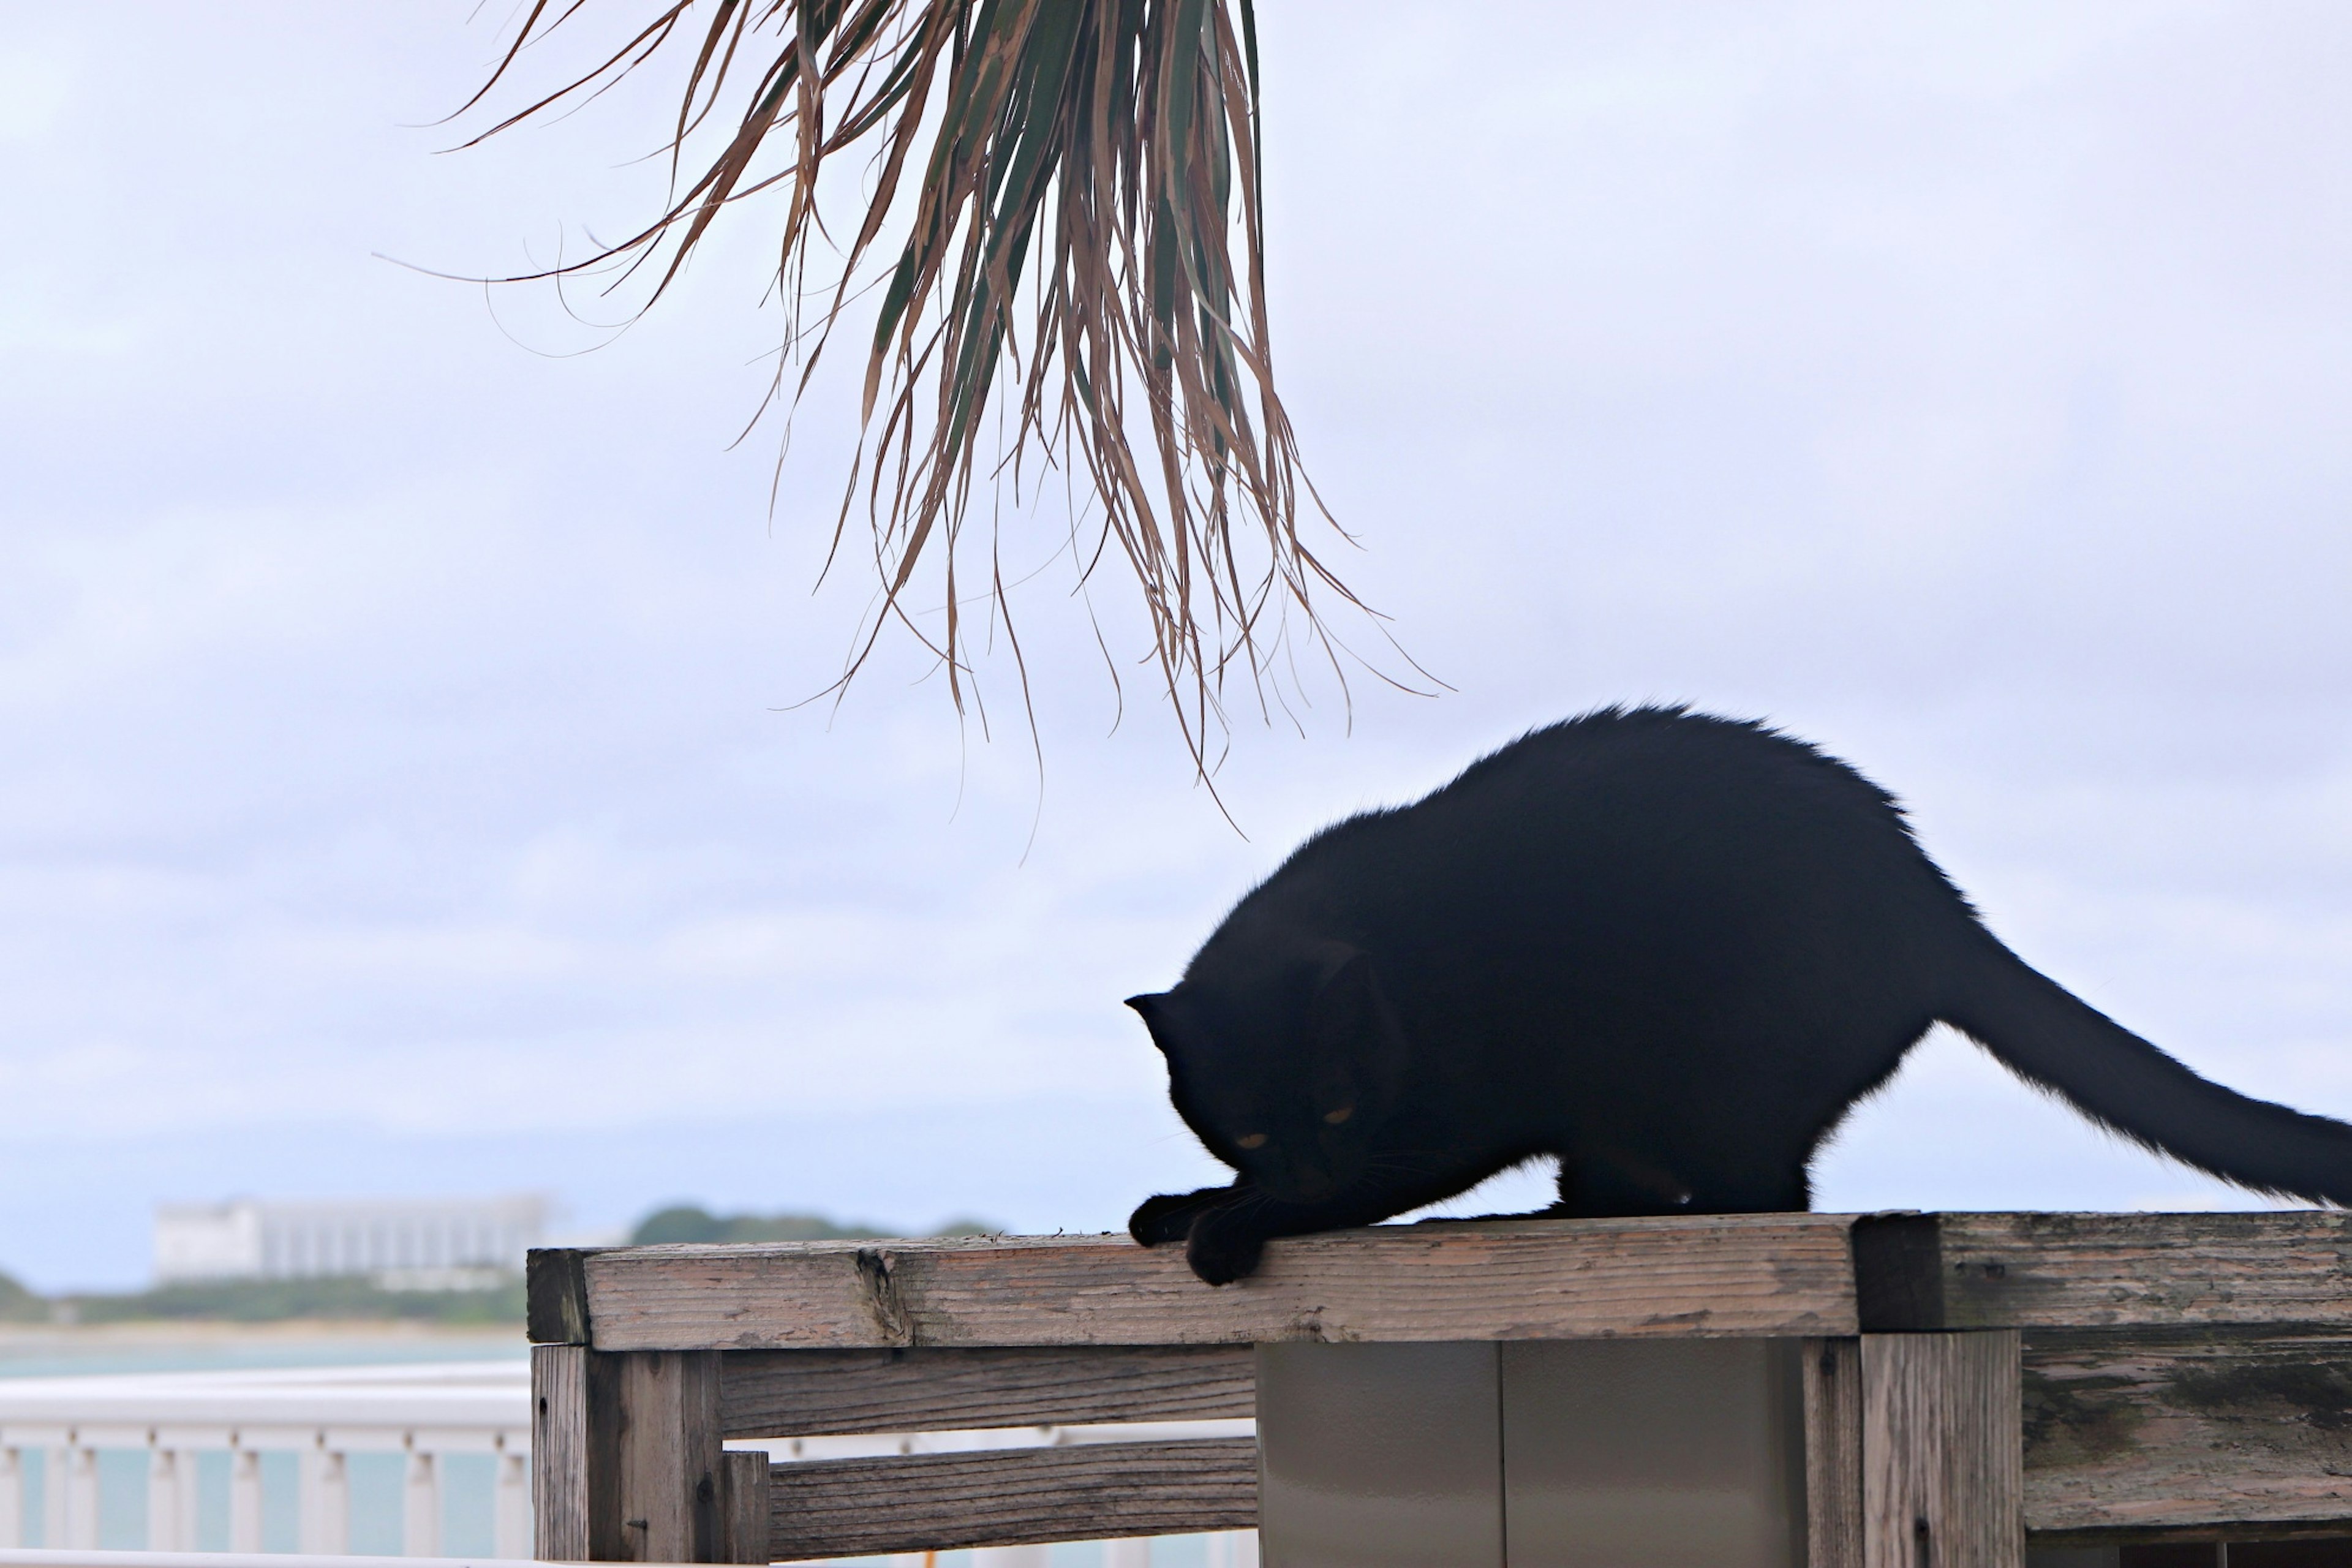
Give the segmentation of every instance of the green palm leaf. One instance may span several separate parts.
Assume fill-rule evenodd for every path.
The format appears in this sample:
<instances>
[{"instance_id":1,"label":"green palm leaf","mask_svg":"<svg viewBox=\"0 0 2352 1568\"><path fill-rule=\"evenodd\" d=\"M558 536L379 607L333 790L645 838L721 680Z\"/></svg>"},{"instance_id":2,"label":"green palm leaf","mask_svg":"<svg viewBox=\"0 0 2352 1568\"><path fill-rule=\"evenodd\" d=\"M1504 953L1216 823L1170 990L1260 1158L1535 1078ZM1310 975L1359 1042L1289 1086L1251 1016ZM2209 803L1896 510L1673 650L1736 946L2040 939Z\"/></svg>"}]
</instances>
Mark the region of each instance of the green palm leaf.
<instances>
[{"instance_id":1,"label":"green palm leaf","mask_svg":"<svg viewBox=\"0 0 2352 1568\"><path fill-rule=\"evenodd\" d=\"M872 190L838 279L791 332L807 380L894 213L907 235L879 300L865 371L861 445L834 536L835 552L862 495L883 595L841 678L853 679L887 624L908 627L943 661L959 707L970 680L960 553L983 432L1009 417L1012 448L983 477L1018 476L1025 453L1083 471L1098 503L1099 540L1074 554L1082 575L1123 558L1150 619L1156 666L1196 765L1206 771L1231 674L1264 702L1273 654L1294 630L1346 678L1317 605L1325 594L1357 602L1300 539L1297 513L1306 485L1268 359L1260 205L1257 52L1250 0L683 0L659 10L598 67L497 123L489 133L589 95L652 60L692 53L668 146L675 172L698 130L735 120L720 148L646 229L572 268L653 265L656 299L723 210L761 190L788 190L778 269L787 302L803 299L820 174L828 161L872 138ZM525 47L588 7L536 0L483 93L496 86ZM926 562L946 580L945 631L926 630L902 600ZM992 540L983 602L1010 619ZM927 123L931 140L912 190L901 190Z\"/></svg>"}]
</instances>

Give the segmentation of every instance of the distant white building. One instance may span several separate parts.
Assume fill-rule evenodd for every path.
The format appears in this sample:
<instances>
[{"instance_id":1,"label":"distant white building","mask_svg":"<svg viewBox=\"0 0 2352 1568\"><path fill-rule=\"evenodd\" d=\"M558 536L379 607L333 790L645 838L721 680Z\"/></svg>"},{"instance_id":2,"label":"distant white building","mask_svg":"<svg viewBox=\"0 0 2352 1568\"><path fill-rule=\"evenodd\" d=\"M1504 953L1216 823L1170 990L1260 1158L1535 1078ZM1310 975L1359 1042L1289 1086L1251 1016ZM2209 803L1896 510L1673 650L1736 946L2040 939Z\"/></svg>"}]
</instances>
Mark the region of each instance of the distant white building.
<instances>
[{"instance_id":1,"label":"distant white building","mask_svg":"<svg viewBox=\"0 0 2352 1568\"><path fill-rule=\"evenodd\" d=\"M154 1212L154 1274L159 1283L231 1279L371 1276L390 1284L431 1289L478 1283L484 1271L520 1271L529 1247L540 1244L545 1226L547 1201L537 1194L501 1197L284 1202L240 1199L216 1205L158 1205Z\"/></svg>"}]
</instances>

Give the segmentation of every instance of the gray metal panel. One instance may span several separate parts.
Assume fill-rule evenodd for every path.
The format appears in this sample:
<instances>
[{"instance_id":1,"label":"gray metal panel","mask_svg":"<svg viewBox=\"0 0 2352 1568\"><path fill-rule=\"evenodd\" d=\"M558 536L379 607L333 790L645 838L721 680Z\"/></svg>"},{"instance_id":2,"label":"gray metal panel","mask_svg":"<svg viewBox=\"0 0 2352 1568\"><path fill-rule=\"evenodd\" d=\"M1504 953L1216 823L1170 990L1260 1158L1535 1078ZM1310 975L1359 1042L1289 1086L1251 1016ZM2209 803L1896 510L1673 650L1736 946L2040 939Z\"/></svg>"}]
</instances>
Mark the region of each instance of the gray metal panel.
<instances>
[{"instance_id":1,"label":"gray metal panel","mask_svg":"<svg viewBox=\"0 0 2352 1568\"><path fill-rule=\"evenodd\" d=\"M1804 1559L1803 1443L1797 1342L1747 1340L1510 1342L1500 1348L1507 1533L1509 1568L1801 1568Z\"/></svg>"},{"instance_id":2,"label":"gray metal panel","mask_svg":"<svg viewBox=\"0 0 2352 1568\"><path fill-rule=\"evenodd\" d=\"M1258 1346L1258 1431L1261 1455L1260 1536L1266 1568L1503 1568L1502 1447L1496 1346L1491 1343L1333 1344L1294 1342Z\"/></svg>"}]
</instances>

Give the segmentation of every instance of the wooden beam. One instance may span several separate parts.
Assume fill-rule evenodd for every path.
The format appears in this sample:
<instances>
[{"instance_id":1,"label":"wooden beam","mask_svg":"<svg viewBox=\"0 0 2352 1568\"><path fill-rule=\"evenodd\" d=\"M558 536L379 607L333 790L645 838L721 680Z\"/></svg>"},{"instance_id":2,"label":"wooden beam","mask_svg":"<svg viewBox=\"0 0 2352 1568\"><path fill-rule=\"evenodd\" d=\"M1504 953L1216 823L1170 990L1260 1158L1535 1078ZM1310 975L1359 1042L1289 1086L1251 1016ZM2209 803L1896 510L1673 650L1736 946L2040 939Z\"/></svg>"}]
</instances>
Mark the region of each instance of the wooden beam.
<instances>
[{"instance_id":1,"label":"wooden beam","mask_svg":"<svg viewBox=\"0 0 2352 1568\"><path fill-rule=\"evenodd\" d=\"M1863 1404L1859 1339L1846 1337L1808 1339L1801 1349L1804 1456L1808 1539L1805 1568L1863 1568Z\"/></svg>"},{"instance_id":2,"label":"wooden beam","mask_svg":"<svg viewBox=\"0 0 2352 1568\"><path fill-rule=\"evenodd\" d=\"M2352 1534L2352 1337L2178 1332L2161 1336L2140 1332L2028 1335L2023 1360L2026 1524L2038 1540L2093 1542L2179 1532L2254 1538L2321 1530Z\"/></svg>"},{"instance_id":3,"label":"wooden beam","mask_svg":"<svg viewBox=\"0 0 2352 1568\"><path fill-rule=\"evenodd\" d=\"M1788 1215L1511 1222L1380 1227L1275 1241L1259 1273L1231 1287L1209 1288L1192 1276L1176 1247L1143 1249L1123 1237L630 1247L587 1254L583 1263L592 1341L599 1349L829 1349L982 1345L1234 1344L1297 1340L1423 1342L1612 1336L1842 1335L1857 1331L1846 1217Z\"/></svg>"},{"instance_id":4,"label":"wooden beam","mask_svg":"<svg viewBox=\"0 0 2352 1568\"><path fill-rule=\"evenodd\" d=\"M751 1352L728 1352L719 1363L719 1422L725 1437L744 1438L983 1428L1103 1422L1245 1418L1255 1415L1255 1363L1250 1347L1209 1345Z\"/></svg>"},{"instance_id":5,"label":"wooden beam","mask_svg":"<svg viewBox=\"0 0 2352 1568\"><path fill-rule=\"evenodd\" d=\"M542 1562L577 1562L590 1558L588 1361L595 1353L579 1345L533 1345L531 1352L532 1419L531 1478L533 1499L533 1556Z\"/></svg>"},{"instance_id":6,"label":"wooden beam","mask_svg":"<svg viewBox=\"0 0 2352 1568\"><path fill-rule=\"evenodd\" d=\"M1255 1440L1241 1438L1085 1445L779 1464L771 1470L772 1552L777 1562L942 1549L1248 1529L1256 1526L1257 1465Z\"/></svg>"},{"instance_id":7,"label":"wooden beam","mask_svg":"<svg viewBox=\"0 0 2352 1568\"><path fill-rule=\"evenodd\" d=\"M1958 1214L1864 1217L1853 1228L1859 1315L1864 1332L2015 1328L2187 1327L2235 1325L2352 1330L2352 1213L2331 1210L2211 1214Z\"/></svg>"},{"instance_id":8,"label":"wooden beam","mask_svg":"<svg viewBox=\"0 0 2352 1568\"><path fill-rule=\"evenodd\" d=\"M2025 1540L2022 1499L2019 1336L2011 1331L1969 1333L1864 1335L1859 1343L1863 1389L1863 1563L1865 1568L2022 1568Z\"/></svg>"},{"instance_id":9,"label":"wooden beam","mask_svg":"<svg viewBox=\"0 0 2352 1568\"><path fill-rule=\"evenodd\" d=\"M590 1248L532 1248L527 1253L526 1272L527 1339L533 1344L587 1344L590 1341L588 1310L583 1261Z\"/></svg>"},{"instance_id":10,"label":"wooden beam","mask_svg":"<svg viewBox=\"0 0 2352 1568\"><path fill-rule=\"evenodd\" d=\"M1859 1215L1853 1223L1850 1238L1855 1270L1858 1322L1862 1332L1940 1331L1945 1326L1945 1286L1941 1243L1941 1215L1914 1212Z\"/></svg>"}]
</instances>

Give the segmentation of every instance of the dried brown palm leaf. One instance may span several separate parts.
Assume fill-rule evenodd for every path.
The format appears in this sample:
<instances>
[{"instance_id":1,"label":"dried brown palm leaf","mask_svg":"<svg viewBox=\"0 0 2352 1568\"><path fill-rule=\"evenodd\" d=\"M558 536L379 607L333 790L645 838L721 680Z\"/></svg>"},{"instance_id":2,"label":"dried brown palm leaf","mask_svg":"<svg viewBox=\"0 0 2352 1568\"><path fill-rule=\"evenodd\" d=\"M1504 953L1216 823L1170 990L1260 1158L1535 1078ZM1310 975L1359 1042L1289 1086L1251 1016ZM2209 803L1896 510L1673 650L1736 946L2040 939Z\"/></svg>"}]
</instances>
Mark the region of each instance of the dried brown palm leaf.
<instances>
[{"instance_id":1,"label":"dried brown palm leaf","mask_svg":"<svg viewBox=\"0 0 2352 1568\"><path fill-rule=\"evenodd\" d=\"M1132 570L1152 630L1156 665L1196 766L1209 768L1229 675L1242 674L1263 706L1275 657L1295 637L1346 677L1318 601L1361 606L1299 537L1305 484L1268 359L1259 184L1257 49L1250 0L683 0L656 10L598 66L493 126L485 135L599 91L653 59L691 52L670 142L673 199L649 226L572 268L648 268L656 299L724 208L764 189L788 195L778 270L803 387L895 214L907 235L881 296L865 371L863 436L833 546L863 495L881 593L840 679L854 678L887 623L907 626L940 658L960 708L971 676L959 557L984 429L1010 445L983 478L1017 477L1024 452L1086 474L1101 536L1071 551L1082 575L1116 549ZM870 195L835 278L819 289L807 281L820 176L828 161L871 138ZM531 44L590 7L535 0L484 94ZM944 578L944 627L926 628L906 604L918 567L929 562ZM705 126L722 143L691 181L677 171ZM1008 613L992 541L982 603ZM819 305L803 331L798 305L813 294Z\"/></svg>"}]
</instances>

